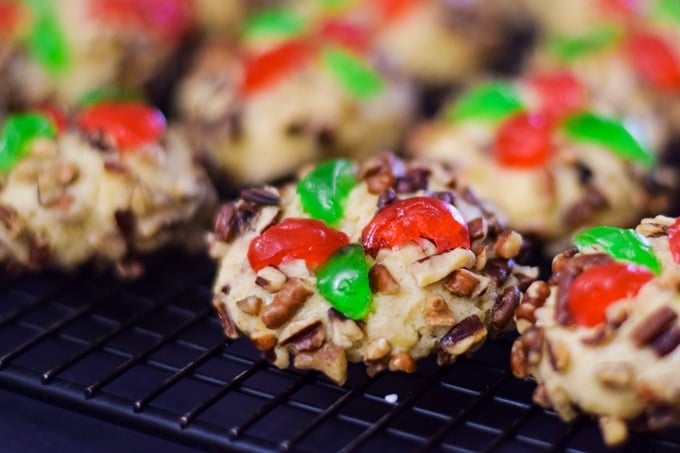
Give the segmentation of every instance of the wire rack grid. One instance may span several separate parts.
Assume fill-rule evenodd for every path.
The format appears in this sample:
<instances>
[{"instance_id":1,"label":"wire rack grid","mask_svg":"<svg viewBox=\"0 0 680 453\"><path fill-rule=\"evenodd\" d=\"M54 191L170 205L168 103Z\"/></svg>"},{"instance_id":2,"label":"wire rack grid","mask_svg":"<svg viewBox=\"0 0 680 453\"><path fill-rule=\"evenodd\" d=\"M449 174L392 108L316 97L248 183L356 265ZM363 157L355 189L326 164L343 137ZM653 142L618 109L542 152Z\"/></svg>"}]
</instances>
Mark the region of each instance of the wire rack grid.
<instances>
[{"instance_id":1,"label":"wire rack grid","mask_svg":"<svg viewBox=\"0 0 680 453\"><path fill-rule=\"evenodd\" d=\"M595 424L584 418L566 425L553 413L531 404L532 382L516 380L507 365L512 336L491 340L471 358L460 359L450 367L438 368L432 359L420 362L416 374L388 373L369 379L361 366L350 366L347 384L339 388L314 372L276 369L268 364L246 340L226 341L209 302L213 266L204 258L167 254L150 259L146 276L136 282L122 283L109 276L87 272L68 276L44 273L0 284L0 387L141 431L202 449L236 449L246 451L373 451L384 448L393 451L513 452L530 451L596 451L605 449ZM680 432L669 430L653 435L636 434L622 451L677 451L680 447Z\"/></svg>"}]
</instances>

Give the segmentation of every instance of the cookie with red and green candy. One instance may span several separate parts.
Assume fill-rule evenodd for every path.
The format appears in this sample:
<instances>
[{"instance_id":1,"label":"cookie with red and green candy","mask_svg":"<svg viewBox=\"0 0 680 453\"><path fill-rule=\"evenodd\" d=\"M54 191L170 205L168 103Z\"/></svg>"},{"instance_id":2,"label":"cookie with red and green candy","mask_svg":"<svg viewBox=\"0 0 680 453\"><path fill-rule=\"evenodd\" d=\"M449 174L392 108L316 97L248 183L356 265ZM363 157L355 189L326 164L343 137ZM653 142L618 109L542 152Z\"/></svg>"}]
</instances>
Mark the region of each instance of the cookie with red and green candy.
<instances>
[{"instance_id":1,"label":"cookie with red and green candy","mask_svg":"<svg viewBox=\"0 0 680 453\"><path fill-rule=\"evenodd\" d=\"M505 214L511 227L550 245L558 244L580 229L598 224L631 225L650 210L663 211L668 203L669 187L673 182L672 174L655 166L655 154L638 141L619 120L587 111L587 92L576 78L564 72L537 74L514 83L501 81L485 83L466 91L446 108L439 118L415 131L410 141L410 150L413 155L442 161L451 165L460 181L472 187L479 196L493 203Z\"/></svg>"},{"instance_id":2,"label":"cookie with red and green candy","mask_svg":"<svg viewBox=\"0 0 680 453\"><path fill-rule=\"evenodd\" d=\"M234 185L257 184L292 174L303 164L334 156L366 156L398 144L415 107L412 84L386 66L379 63L371 51L348 35L309 27L303 20L291 21L288 16L277 15L269 11L270 16L257 15L247 23L239 46L225 43L210 43L200 50L191 69L179 87L177 104L180 118L199 148L206 151L206 156Z\"/></svg>"},{"instance_id":3,"label":"cookie with red and green candy","mask_svg":"<svg viewBox=\"0 0 680 453\"><path fill-rule=\"evenodd\" d=\"M71 270L88 261L104 267L114 267L123 276L137 276L142 269L138 259L141 254L172 245L195 251L203 246L205 224L216 204L215 193L205 172L194 161L194 155L185 137L173 128L168 128L164 117L159 111L139 101L106 99L83 105L68 114L50 104L9 116L3 121L0 136L0 262L3 267L19 271L52 268Z\"/></svg>"},{"instance_id":4,"label":"cookie with red and green candy","mask_svg":"<svg viewBox=\"0 0 680 453\"><path fill-rule=\"evenodd\" d=\"M401 160L388 153L358 164L343 158L324 162L304 172L298 182L276 188L271 186L243 191L240 198L221 206L211 238L211 253L219 265L213 300L227 337L235 338L243 334L276 366L319 370L339 385L345 381L348 362L364 362L370 375L386 370L414 372L417 360L436 352L440 364L450 363L458 356L475 350L489 334L512 326L512 315L524 289L537 277L537 269L514 262L524 242L521 235L504 227L492 210L441 166L427 162Z\"/></svg>"},{"instance_id":5,"label":"cookie with red and green candy","mask_svg":"<svg viewBox=\"0 0 680 453\"><path fill-rule=\"evenodd\" d=\"M680 422L680 388L677 377L680 366L680 324L677 319L680 308L680 219L664 216L643 219L635 230L601 226L584 231L573 237L578 248L565 251L553 258L551 278L546 282L536 281L528 288L516 312L517 327L522 335L513 344L511 362L513 373L522 378L533 376L538 384L533 395L534 401L541 406L554 408L564 420L571 420L582 413L598 419L605 443L613 446L626 441L629 430L657 429Z\"/></svg>"},{"instance_id":6,"label":"cookie with red and green candy","mask_svg":"<svg viewBox=\"0 0 680 453\"><path fill-rule=\"evenodd\" d=\"M0 0L0 7L0 83L4 105L29 108L37 102L52 99L72 105L85 93L93 89L115 85L138 88L153 77L190 31L192 26L192 6L190 0L70 0L65 2L52 0Z\"/></svg>"},{"instance_id":7,"label":"cookie with red and green candy","mask_svg":"<svg viewBox=\"0 0 680 453\"><path fill-rule=\"evenodd\" d=\"M419 82L430 86L449 86L491 68L510 52L519 57L522 49L517 48L518 41L515 37L528 34L529 17L518 5L504 0L488 2L457 2L437 0L319 0L308 2L289 2L290 8L304 16L338 29L347 25L364 29L371 47L393 63L402 71Z\"/></svg>"},{"instance_id":8,"label":"cookie with red and green candy","mask_svg":"<svg viewBox=\"0 0 680 453\"><path fill-rule=\"evenodd\" d=\"M622 112L642 117L651 115L658 124L654 143L663 144L680 130L680 12L677 0L624 1L616 0L597 0L589 2L605 6L609 13L601 17L594 13L588 21L559 20L564 24L576 23L575 28L548 30L542 44L538 46L529 67L534 68L567 68L588 86L596 98L613 107L615 113ZM583 14L586 10L574 9L575 14Z\"/></svg>"}]
</instances>

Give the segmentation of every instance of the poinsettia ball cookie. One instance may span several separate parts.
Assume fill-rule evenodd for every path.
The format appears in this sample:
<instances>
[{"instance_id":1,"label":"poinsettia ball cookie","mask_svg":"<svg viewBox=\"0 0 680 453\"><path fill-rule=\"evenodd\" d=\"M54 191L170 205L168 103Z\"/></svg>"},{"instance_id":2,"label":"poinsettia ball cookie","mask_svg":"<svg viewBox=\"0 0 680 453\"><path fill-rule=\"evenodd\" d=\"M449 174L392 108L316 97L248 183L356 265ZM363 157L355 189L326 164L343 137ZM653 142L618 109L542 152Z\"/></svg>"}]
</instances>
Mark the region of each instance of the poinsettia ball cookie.
<instances>
[{"instance_id":1,"label":"poinsettia ball cookie","mask_svg":"<svg viewBox=\"0 0 680 453\"><path fill-rule=\"evenodd\" d=\"M400 70L422 83L437 86L459 82L489 68L506 52L519 52L514 36L526 31L529 23L529 16L517 3L503 0L490 1L396 0L346 0L330 2L289 2L292 8L306 16L332 24L339 21L363 28L370 44L375 50L394 63Z\"/></svg>"},{"instance_id":2,"label":"poinsettia ball cookie","mask_svg":"<svg viewBox=\"0 0 680 453\"><path fill-rule=\"evenodd\" d=\"M154 75L192 27L192 12L190 0L72 0L65 1L47 0L0 0L0 92L3 104L30 106L40 101L52 98L72 105L84 94L94 89L115 85L139 88Z\"/></svg>"},{"instance_id":3,"label":"poinsettia ball cookie","mask_svg":"<svg viewBox=\"0 0 680 453\"><path fill-rule=\"evenodd\" d=\"M571 234L586 227L600 224L631 225L651 208L664 209L668 198L668 185L672 184L672 177L654 167L655 155L650 149L642 145L619 120L587 111L586 92L576 79L567 74L531 77L515 84L504 82L488 82L465 92L448 107L440 118L420 128L410 140L410 150L415 155L443 161L451 165L460 181L472 187L478 195L491 201L505 214L511 227L550 244L568 240Z\"/></svg>"},{"instance_id":4,"label":"poinsettia ball cookie","mask_svg":"<svg viewBox=\"0 0 680 453\"><path fill-rule=\"evenodd\" d=\"M279 188L246 189L238 200L223 205L217 217L210 250L219 263L213 298L227 336L235 338L244 333L277 366L319 370L340 385L345 381L348 362L364 362L370 375L385 370L413 372L417 360L436 351L440 365L452 362L457 356L477 349L489 333L510 327L512 315L524 288L536 278L537 269L518 265L514 260L522 245L522 236L502 226L494 212L462 186L454 190L455 180L443 167L423 162L400 160L387 154L359 164L343 159L327 161L306 172L299 181Z\"/></svg>"},{"instance_id":5,"label":"poinsettia ball cookie","mask_svg":"<svg viewBox=\"0 0 680 453\"><path fill-rule=\"evenodd\" d=\"M625 440L629 429L656 429L680 422L680 386L677 376L680 371L680 324L678 320L680 309L680 220L659 215L641 221L635 230L624 230L612 227L598 227L582 232L573 239L579 248L556 255L552 265L553 274L548 282L535 282L528 289L516 313L517 325L521 335L513 345L511 361L513 372L519 377L534 376L538 383L533 400L542 406L554 408L564 420L570 420L582 412L598 418L606 444L617 444Z\"/></svg>"},{"instance_id":6,"label":"poinsettia ball cookie","mask_svg":"<svg viewBox=\"0 0 680 453\"><path fill-rule=\"evenodd\" d=\"M259 42L238 49L228 44L208 44L196 57L193 67L179 88L178 105L180 116L197 147L205 151L206 156L234 185L263 183L293 173L303 164L334 156L367 156L398 144L413 113L415 100L411 84L389 68L380 66L366 50L353 46L337 36L306 35L298 38ZM270 31L265 28L261 33L265 35Z\"/></svg>"},{"instance_id":7,"label":"poinsettia ball cookie","mask_svg":"<svg viewBox=\"0 0 680 453\"><path fill-rule=\"evenodd\" d=\"M137 259L140 254L171 245L198 248L202 243L204 223L217 200L204 170L194 163L193 154L185 138L173 129L167 128L162 113L142 103L122 101L102 101L81 108L72 119L53 108L9 116L3 123L0 138L0 263L8 268L35 270L47 268L71 269L85 262L92 261L105 267L115 266L122 275L135 275L140 269Z\"/></svg>"},{"instance_id":8,"label":"poinsettia ball cookie","mask_svg":"<svg viewBox=\"0 0 680 453\"><path fill-rule=\"evenodd\" d=\"M580 10L571 2L557 2L576 14L591 14L590 19L586 21L559 19L562 24L578 24L573 27L548 27L545 38L537 48L530 65L535 68L567 67L600 98L612 105L617 111L630 112L651 112L658 116L658 124L672 134L680 134L680 6L677 0L654 0L638 2L600 0L587 2L599 4L600 8L585 8ZM591 13L594 9L605 11L602 15Z\"/></svg>"}]
</instances>

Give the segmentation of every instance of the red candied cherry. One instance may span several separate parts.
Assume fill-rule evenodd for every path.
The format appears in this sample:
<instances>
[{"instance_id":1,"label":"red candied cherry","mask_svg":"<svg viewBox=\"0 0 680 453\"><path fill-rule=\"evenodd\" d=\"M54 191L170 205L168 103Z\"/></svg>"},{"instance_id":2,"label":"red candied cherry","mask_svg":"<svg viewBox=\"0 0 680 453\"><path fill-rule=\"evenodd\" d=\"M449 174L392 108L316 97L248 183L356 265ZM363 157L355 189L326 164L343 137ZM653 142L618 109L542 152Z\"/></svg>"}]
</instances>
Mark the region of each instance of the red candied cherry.
<instances>
[{"instance_id":1,"label":"red candied cherry","mask_svg":"<svg viewBox=\"0 0 680 453\"><path fill-rule=\"evenodd\" d=\"M523 112L511 117L501 124L497 132L494 148L494 155L498 163L504 166L522 168L531 168L543 165L548 161L552 152L553 125L546 115L535 113L527 113Z\"/></svg>"},{"instance_id":2,"label":"red candied cherry","mask_svg":"<svg viewBox=\"0 0 680 453\"><path fill-rule=\"evenodd\" d=\"M401 247L408 242L414 242L418 243L423 239L433 242L440 253L460 247L470 248L470 239L467 225L459 211L453 206L440 199L427 197L415 197L398 201L388 205L378 212L369 224L363 229L361 240L368 254L375 256L380 249Z\"/></svg>"},{"instance_id":3,"label":"red candied cherry","mask_svg":"<svg viewBox=\"0 0 680 453\"><path fill-rule=\"evenodd\" d=\"M47 117L53 124L59 133L60 133L67 129L69 120L64 111L60 107L55 104L51 102L43 102L34 107L32 110L43 115Z\"/></svg>"},{"instance_id":4,"label":"red candied cherry","mask_svg":"<svg viewBox=\"0 0 680 453\"><path fill-rule=\"evenodd\" d=\"M270 265L274 266L297 259L304 259L310 270L327 261L336 250L349 243L349 238L345 233L328 227L321 221L313 219L287 218L280 223L272 226L264 231L261 235L251 241L247 256L252 268L256 271Z\"/></svg>"},{"instance_id":5,"label":"red candied cherry","mask_svg":"<svg viewBox=\"0 0 680 453\"><path fill-rule=\"evenodd\" d=\"M0 0L0 38L5 38L11 36L19 25L22 16L20 7L18 2L16 2L9 0Z\"/></svg>"},{"instance_id":6,"label":"red candied cherry","mask_svg":"<svg viewBox=\"0 0 680 453\"><path fill-rule=\"evenodd\" d=\"M568 115L584 108L587 102L587 94L585 89L578 79L570 73L566 71L555 71L557 72L541 73L535 74L529 77L528 82L531 87L538 93L540 102L540 111L547 115L550 120L554 121L558 121Z\"/></svg>"},{"instance_id":7,"label":"red candied cherry","mask_svg":"<svg viewBox=\"0 0 680 453\"><path fill-rule=\"evenodd\" d=\"M601 11L616 18L626 18L638 14L643 10L639 0L600 0L598 5Z\"/></svg>"},{"instance_id":8,"label":"red candied cherry","mask_svg":"<svg viewBox=\"0 0 680 453\"><path fill-rule=\"evenodd\" d=\"M629 59L639 76L645 81L661 91L671 91L680 89L680 59L675 53L672 47L659 36L649 32L638 32L630 36L627 40L625 46Z\"/></svg>"},{"instance_id":9,"label":"red candied cherry","mask_svg":"<svg viewBox=\"0 0 680 453\"><path fill-rule=\"evenodd\" d=\"M94 0L90 10L92 17L120 26L133 26L141 30L147 30L155 34L163 40L174 41L184 36L191 26L192 18L191 0Z\"/></svg>"},{"instance_id":10,"label":"red candied cherry","mask_svg":"<svg viewBox=\"0 0 680 453\"><path fill-rule=\"evenodd\" d=\"M244 78L242 88L243 94L252 94L266 88L284 78L290 73L297 69L312 59L312 51L306 44L296 41L291 41L274 48L266 51L256 56L247 62L244 71Z\"/></svg>"},{"instance_id":11,"label":"red candied cherry","mask_svg":"<svg viewBox=\"0 0 680 453\"><path fill-rule=\"evenodd\" d=\"M81 111L77 120L78 127L87 132L99 132L115 143L116 147L122 151L129 150L145 144L156 142L163 133L166 127L165 116L158 110L138 102L114 101L103 101Z\"/></svg>"},{"instance_id":12,"label":"red candied cherry","mask_svg":"<svg viewBox=\"0 0 680 453\"><path fill-rule=\"evenodd\" d=\"M388 21L392 21L400 19L410 11L419 5L420 1L418 0L373 0L374 4L384 20Z\"/></svg>"},{"instance_id":13,"label":"red candied cherry","mask_svg":"<svg viewBox=\"0 0 680 453\"><path fill-rule=\"evenodd\" d=\"M345 20L334 18L325 22L319 27L318 34L323 40L338 44L360 53L364 52L368 48L369 42L369 37L368 30L359 24Z\"/></svg>"},{"instance_id":14,"label":"red candied cherry","mask_svg":"<svg viewBox=\"0 0 680 453\"><path fill-rule=\"evenodd\" d=\"M669 247L674 260L676 263L680 264L680 217L678 217L673 224L669 227L668 231L669 243Z\"/></svg>"},{"instance_id":15,"label":"red candied cherry","mask_svg":"<svg viewBox=\"0 0 680 453\"><path fill-rule=\"evenodd\" d=\"M613 303L622 299L636 296L642 286L643 286L653 278L653 273L644 267L618 262L614 262L592 267L579 274L573 281L569 290L567 302L569 309L576 324L585 327L593 327L606 321L606 309Z\"/></svg>"}]
</instances>

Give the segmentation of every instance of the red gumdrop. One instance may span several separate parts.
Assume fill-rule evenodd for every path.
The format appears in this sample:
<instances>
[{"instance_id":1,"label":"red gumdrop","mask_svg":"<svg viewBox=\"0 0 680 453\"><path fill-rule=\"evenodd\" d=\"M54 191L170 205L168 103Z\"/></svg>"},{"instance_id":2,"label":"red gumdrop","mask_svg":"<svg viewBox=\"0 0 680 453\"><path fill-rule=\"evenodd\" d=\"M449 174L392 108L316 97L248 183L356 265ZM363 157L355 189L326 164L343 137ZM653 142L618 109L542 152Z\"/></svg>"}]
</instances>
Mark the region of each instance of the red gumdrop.
<instances>
[{"instance_id":1,"label":"red gumdrop","mask_svg":"<svg viewBox=\"0 0 680 453\"><path fill-rule=\"evenodd\" d=\"M18 26L21 19L21 11L18 2L16 2L5 0L0 0L0 38L8 37L12 35Z\"/></svg>"},{"instance_id":2,"label":"red gumdrop","mask_svg":"<svg viewBox=\"0 0 680 453\"><path fill-rule=\"evenodd\" d=\"M494 149L494 154L498 163L508 167L531 168L543 165L547 162L551 155L553 146L552 142L553 136L553 124L546 115L534 113L527 113L523 112L511 117L501 124L497 132Z\"/></svg>"},{"instance_id":3,"label":"red gumdrop","mask_svg":"<svg viewBox=\"0 0 680 453\"><path fill-rule=\"evenodd\" d=\"M165 116L158 110L138 102L114 101L104 101L84 109L79 115L77 121L78 127L87 132L100 132L113 141L119 149L123 151L132 149L145 144L156 142L163 133L166 127Z\"/></svg>"},{"instance_id":4,"label":"red gumdrop","mask_svg":"<svg viewBox=\"0 0 680 453\"><path fill-rule=\"evenodd\" d=\"M669 243L669 247L673 258L676 263L680 264L680 217L678 217L673 224L669 227L668 231Z\"/></svg>"},{"instance_id":5,"label":"red gumdrop","mask_svg":"<svg viewBox=\"0 0 680 453\"><path fill-rule=\"evenodd\" d=\"M680 60L670 45L661 37L650 32L640 32L632 34L626 41L625 47L630 63L642 79L661 91L672 91L680 89Z\"/></svg>"},{"instance_id":6,"label":"red gumdrop","mask_svg":"<svg viewBox=\"0 0 680 453\"><path fill-rule=\"evenodd\" d=\"M345 20L334 18L325 22L319 27L318 34L323 40L338 44L360 53L364 52L368 48L369 42L369 37L368 30L359 24Z\"/></svg>"},{"instance_id":7,"label":"red gumdrop","mask_svg":"<svg viewBox=\"0 0 680 453\"><path fill-rule=\"evenodd\" d=\"M467 224L457 209L450 204L440 199L428 197L414 197L394 202L386 206L376 214L370 223L363 229L361 240L367 252L374 257L380 249L388 249L400 247L410 241L419 243L422 238L434 243L438 252L442 253L459 247L470 248L470 239Z\"/></svg>"},{"instance_id":8,"label":"red gumdrop","mask_svg":"<svg viewBox=\"0 0 680 453\"><path fill-rule=\"evenodd\" d=\"M52 102L46 101L35 106L32 110L45 116L51 121L56 128L59 133L60 133L67 129L69 122L69 120L65 112L58 106Z\"/></svg>"},{"instance_id":9,"label":"red gumdrop","mask_svg":"<svg viewBox=\"0 0 680 453\"><path fill-rule=\"evenodd\" d=\"M420 0L373 0L375 6L384 20L388 22L400 19L410 11L420 4Z\"/></svg>"},{"instance_id":10,"label":"red gumdrop","mask_svg":"<svg viewBox=\"0 0 680 453\"><path fill-rule=\"evenodd\" d=\"M611 16L614 18L625 18L639 14L642 10L642 5L640 4L640 0L599 0L598 6L601 11L607 15Z\"/></svg>"},{"instance_id":11,"label":"red gumdrop","mask_svg":"<svg viewBox=\"0 0 680 453\"><path fill-rule=\"evenodd\" d=\"M630 264L614 262L592 267L579 274L573 281L569 290L567 303L573 319L578 325L586 327L593 327L606 321L606 310L609 305L622 299L636 296L642 286L651 280L654 275L646 268Z\"/></svg>"},{"instance_id":12,"label":"red gumdrop","mask_svg":"<svg viewBox=\"0 0 680 453\"><path fill-rule=\"evenodd\" d=\"M90 11L93 17L117 26L131 26L141 31L150 32L164 40L175 41L186 35L192 24L192 15L191 0L93 0Z\"/></svg>"},{"instance_id":13,"label":"red gumdrop","mask_svg":"<svg viewBox=\"0 0 680 453\"><path fill-rule=\"evenodd\" d=\"M570 73L566 71L555 71L557 72L542 73L534 74L528 78L529 85L538 93L540 101L540 111L547 116L552 121L558 121L568 115L584 108L587 102L587 94L585 89L578 79Z\"/></svg>"},{"instance_id":14,"label":"red gumdrop","mask_svg":"<svg viewBox=\"0 0 680 453\"><path fill-rule=\"evenodd\" d=\"M284 78L292 72L300 67L310 60L312 56L312 51L306 44L296 41L291 41L269 50L256 56L247 62L244 71L244 76L242 88L242 92L247 95L262 90Z\"/></svg>"},{"instance_id":15,"label":"red gumdrop","mask_svg":"<svg viewBox=\"0 0 680 453\"><path fill-rule=\"evenodd\" d=\"M252 240L249 246L247 256L252 268L256 271L270 265L276 266L297 259L304 259L310 270L325 262L336 250L349 243L349 238L345 233L328 227L324 222L313 219L287 218L280 223L272 226L264 231L260 236Z\"/></svg>"}]
</instances>

